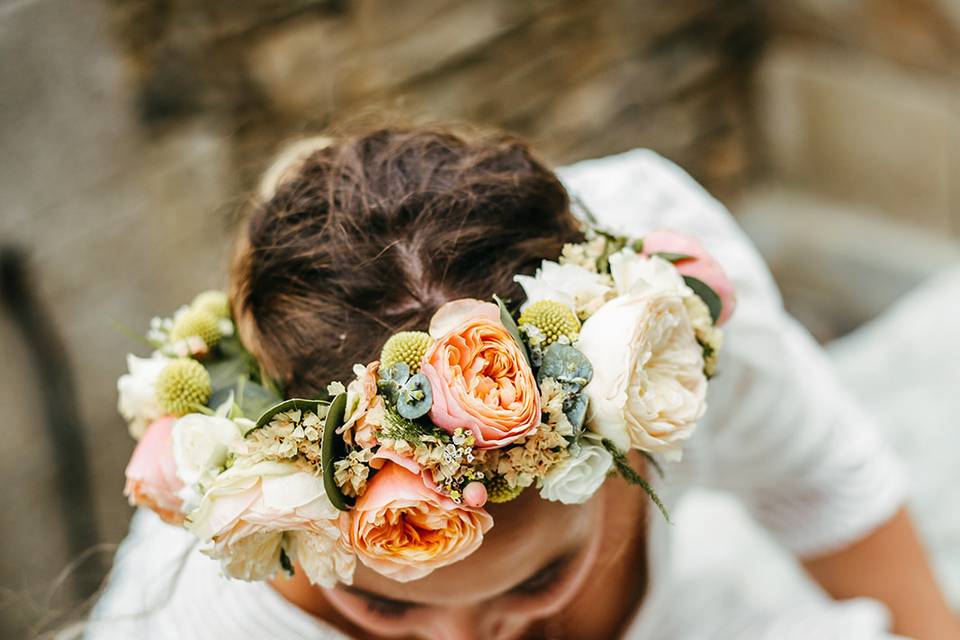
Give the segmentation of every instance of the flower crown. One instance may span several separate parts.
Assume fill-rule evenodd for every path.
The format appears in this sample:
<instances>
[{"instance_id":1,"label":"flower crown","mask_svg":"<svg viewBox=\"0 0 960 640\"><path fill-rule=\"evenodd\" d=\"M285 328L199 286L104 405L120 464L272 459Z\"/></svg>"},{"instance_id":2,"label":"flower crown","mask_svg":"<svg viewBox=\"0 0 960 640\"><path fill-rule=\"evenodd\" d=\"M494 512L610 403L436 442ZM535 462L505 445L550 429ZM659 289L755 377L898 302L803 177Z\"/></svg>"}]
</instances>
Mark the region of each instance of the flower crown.
<instances>
[{"instance_id":1,"label":"flower crown","mask_svg":"<svg viewBox=\"0 0 960 640\"><path fill-rule=\"evenodd\" d=\"M566 245L558 262L545 260L535 276L515 276L527 297L517 314L495 295L492 302L464 298L447 303L436 312L427 331L402 331L384 343L379 361L354 367L355 378L346 385L334 381L320 398L288 398L239 342L224 292L207 290L169 319L153 319L147 338L155 352L148 358L128 357L129 373L118 379L119 408L138 443L126 471L129 502L151 508L169 523L182 524L204 543L203 552L220 560L225 575L246 580L266 579L298 563L313 584L350 583L357 561L397 581L413 580L472 554L494 522L484 505L507 502L533 487L546 499L571 504L587 501L613 472L641 486L667 516L652 487L627 463L626 452L636 448L659 470L654 454L675 461L704 411L707 380L713 375L722 338L719 328L733 310L735 295L723 271L696 240L663 230L635 240L587 229L585 243Z\"/></svg>"}]
</instances>

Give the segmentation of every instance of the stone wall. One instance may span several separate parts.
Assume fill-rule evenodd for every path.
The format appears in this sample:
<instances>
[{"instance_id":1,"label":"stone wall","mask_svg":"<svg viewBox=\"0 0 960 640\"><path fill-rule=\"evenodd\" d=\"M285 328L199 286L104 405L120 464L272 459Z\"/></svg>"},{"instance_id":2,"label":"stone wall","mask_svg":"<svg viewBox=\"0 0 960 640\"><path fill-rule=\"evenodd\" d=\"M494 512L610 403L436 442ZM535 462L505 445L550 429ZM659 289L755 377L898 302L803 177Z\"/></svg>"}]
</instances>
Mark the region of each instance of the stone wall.
<instances>
[{"instance_id":1,"label":"stone wall","mask_svg":"<svg viewBox=\"0 0 960 640\"><path fill-rule=\"evenodd\" d=\"M960 248L960 3L956 0L789 0L764 5L769 26L768 42L751 86L756 138L753 168L761 183L736 205L741 221L765 251L791 310L825 340L850 330L873 317L930 274L958 260Z\"/></svg>"},{"instance_id":2,"label":"stone wall","mask_svg":"<svg viewBox=\"0 0 960 640\"><path fill-rule=\"evenodd\" d=\"M559 163L641 145L651 146L677 160L716 189L733 190L748 162L744 144L745 104L742 90L762 35L754 4L740 0L620 1L541 0L536 2L439 0L404 2L381 0L167 2L122 0L112 3L113 29L135 74L140 120L148 128L161 130L195 116L213 116L218 124L232 130L237 165L246 170L283 138L367 114L388 112L402 118L466 121L501 127L529 137L548 158Z\"/></svg>"},{"instance_id":3,"label":"stone wall","mask_svg":"<svg viewBox=\"0 0 960 640\"><path fill-rule=\"evenodd\" d=\"M960 3L955 0L793 0L769 5L773 38L756 77L757 101L769 172L775 179L839 200L866 206L881 214L939 233L960 237Z\"/></svg>"}]
</instances>

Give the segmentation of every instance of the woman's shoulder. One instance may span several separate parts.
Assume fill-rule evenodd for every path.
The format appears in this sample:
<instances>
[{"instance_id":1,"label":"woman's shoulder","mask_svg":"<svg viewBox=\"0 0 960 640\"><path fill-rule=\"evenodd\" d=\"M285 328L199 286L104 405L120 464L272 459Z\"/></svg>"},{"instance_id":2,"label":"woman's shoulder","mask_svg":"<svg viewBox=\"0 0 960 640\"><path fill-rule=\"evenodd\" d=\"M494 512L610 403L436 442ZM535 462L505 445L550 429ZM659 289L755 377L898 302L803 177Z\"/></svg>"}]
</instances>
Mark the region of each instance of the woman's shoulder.
<instances>
[{"instance_id":1,"label":"woman's shoulder","mask_svg":"<svg viewBox=\"0 0 960 640\"><path fill-rule=\"evenodd\" d=\"M760 306L775 309L781 306L780 295L767 266L752 242L725 206L714 197L677 164L649 149L637 148L623 153L582 161L557 169L557 174L570 194L576 214L593 219L599 226L622 235L641 236L659 229L670 229L696 238L726 270L737 291L738 309Z\"/></svg>"},{"instance_id":2,"label":"woman's shoulder","mask_svg":"<svg viewBox=\"0 0 960 640\"><path fill-rule=\"evenodd\" d=\"M221 573L217 562L203 555L190 534L181 528L166 525L150 511L141 510L133 517L128 535L119 548L106 589L94 609L83 637L94 640L145 637L175 640L229 638L233 640L250 640L267 637L298 639L343 640L342 635L285 600L265 583L244 582L225 578Z\"/></svg>"}]
</instances>

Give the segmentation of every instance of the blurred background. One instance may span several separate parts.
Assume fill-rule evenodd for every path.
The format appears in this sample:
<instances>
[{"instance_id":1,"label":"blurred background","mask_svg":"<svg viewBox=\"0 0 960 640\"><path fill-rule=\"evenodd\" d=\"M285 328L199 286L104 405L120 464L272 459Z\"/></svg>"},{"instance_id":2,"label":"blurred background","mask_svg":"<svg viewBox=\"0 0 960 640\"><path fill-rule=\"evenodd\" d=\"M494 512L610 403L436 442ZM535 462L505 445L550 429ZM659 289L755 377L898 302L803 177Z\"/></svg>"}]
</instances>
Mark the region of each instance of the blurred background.
<instances>
[{"instance_id":1,"label":"blurred background","mask_svg":"<svg viewBox=\"0 0 960 640\"><path fill-rule=\"evenodd\" d=\"M484 0L0 0L0 355L0 409L4 418L0 451L0 637L13 637L69 608L92 590L109 561L109 546L87 558L82 552L123 538L131 511L122 497L122 472L133 445L116 410L115 378L125 371L124 353L146 350L123 332L142 333L151 315L166 314L203 288L225 285L227 255L237 215L256 176L283 142L338 121L383 111L395 114L493 125L526 136L553 165L648 146L682 165L731 208L770 262L791 311L827 344L842 374L877 414L892 441L925 473L913 499L945 587L960 607L960 517L940 488L960 484L945 436L958 451L960 309L960 203L960 0L605 0Z\"/></svg>"}]
</instances>

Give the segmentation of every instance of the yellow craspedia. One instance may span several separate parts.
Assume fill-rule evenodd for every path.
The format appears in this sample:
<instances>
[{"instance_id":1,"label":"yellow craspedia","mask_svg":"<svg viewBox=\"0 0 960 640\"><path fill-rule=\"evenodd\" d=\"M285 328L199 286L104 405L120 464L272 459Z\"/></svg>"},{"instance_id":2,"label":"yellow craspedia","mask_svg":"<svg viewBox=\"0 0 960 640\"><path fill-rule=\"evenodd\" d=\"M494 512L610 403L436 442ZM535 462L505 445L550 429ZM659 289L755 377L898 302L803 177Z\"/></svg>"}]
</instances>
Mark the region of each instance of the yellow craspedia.
<instances>
[{"instance_id":1,"label":"yellow craspedia","mask_svg":"<svg viewBox=\"0 0 960 640\"><path fill-rule=\"evenodd\" d=\"M380 361L381 367L385 368L402 361L407 364L412 374L419 370L420 363L433 340L427 332L405 331L393 335L384 345L381 352Z\"/></svg>"},{"instance_id":2,"label":"yellow craspedia","mask_svg":"<svg viewBox=\"0 0 960 640\"><path fill-rule=\"evenodd\" d=\"M229 302L228 298L225 292L217 290L207 290L197 295L191 304L191 308L207 312L218 319L229 319L230 315Z\"/></svg>"},{"instance_id":3,"label":"yellow craspedia","mask_svg":"<svg viewBox=\"0 0 960 640\"><path fill-rule=\"evenodd\" d=\"M210 375L200 363L194 360L185 358L173 360L165 367L157 378L155 391L157 400L164 412L180 416L197 411L198 407L205 405L210 399L212 392L212 388Z\"/></svg>"},{"instance_id":4,"label":"yellow craspedia","mask_svg":"<svg viewBox=\"0 0 960 640\"><path fill-rule=\"evenodd\" d=\"M201 338L208 348L212 348L220 341L221 333L218 323L217 317L208 311L200 309L191 308L178 315L170 332L170 339L174 342L187 339L195 335Z\"/></svg>"},{"instance_id":5,"label":"yellow craspedia","mask_svg":"<svg viewBox=\"0 0 960 640\"><path fill-rule=\"evenodd\" d=\"M503 476L496 476L491 480L487 481L486 485L488 501L494 503L503 503L508 502L518 497L525 488L518 486L511 488L506 480Z\"/></svg>"},{"instance_id":6,"label":"yellow craspedia","mask_svg":"<svg viewBox=\"0 0 960 640\"><path fill-rule=\"evenodd\" d=\"M543 345L545 347L557 341L561 336L565 336L572 340L576 338L580 328L580 323L574 312L564 305L550 300L540 300L527 306L520 315L519 325L528 324L535 327L544 334L545 338Z\"/></svg>"}]
</instances>

